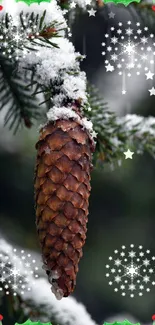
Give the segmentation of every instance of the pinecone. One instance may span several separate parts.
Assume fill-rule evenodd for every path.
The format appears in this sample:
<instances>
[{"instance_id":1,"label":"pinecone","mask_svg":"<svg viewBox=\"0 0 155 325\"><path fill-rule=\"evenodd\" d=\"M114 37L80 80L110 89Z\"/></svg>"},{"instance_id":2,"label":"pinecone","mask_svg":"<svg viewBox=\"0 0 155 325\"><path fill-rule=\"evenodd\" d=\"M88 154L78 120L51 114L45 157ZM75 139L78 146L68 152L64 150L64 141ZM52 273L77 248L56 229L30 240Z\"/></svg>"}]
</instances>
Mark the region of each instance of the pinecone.
<instances>
[{"instance_id":1,"label":"pinecone","mask_svg":"<svg viewBox=\"0 0 155 325\"><path fill-rule=\"evenodd\" d=\"M52 292L56 295L57 299L68 296L74 290L76 283L76 275L78 271L78 265L79 261L82 256L82 248L85 242L87 229L86 225L87 221L90 191L91 190L90 181L90 172L92 168L92 153L95 149L94 143L88 133L79 122L72 119L66 120L59 119L55 122L49 122L41 131L40 139L36 145L38 151L37 158L35 180L36 221L37 228L39 239L41 246L44 265L49 281L52 285Z\"/></svg>"}]
</instances>

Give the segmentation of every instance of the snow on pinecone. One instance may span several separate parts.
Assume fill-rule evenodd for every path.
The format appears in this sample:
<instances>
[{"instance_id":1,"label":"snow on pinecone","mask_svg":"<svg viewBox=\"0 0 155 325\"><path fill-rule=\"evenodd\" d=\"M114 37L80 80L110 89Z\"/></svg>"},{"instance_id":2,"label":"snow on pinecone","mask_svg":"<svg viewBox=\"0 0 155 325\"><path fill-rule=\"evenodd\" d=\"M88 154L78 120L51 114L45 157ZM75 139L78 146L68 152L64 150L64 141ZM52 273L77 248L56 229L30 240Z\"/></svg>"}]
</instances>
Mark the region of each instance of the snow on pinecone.
<instances>
[{"instance_id":1,"label":"snow on pinecone","mask_svg":"<svg viewBox=\"0 0 155 325\"><path fill-rule=\"evenodd\" d=\"M40 131L40 138L36 146L38 152L37 157L35 180L36 219L37 230L41 246L44 265L49 281L52 285L51 289L57 299L68 296L75 289L79 261L82 256L82 248L85 242L86 236L88 216L89 197L91 188L90 183L90 172L92 168L92 153L95 149L95 145L88 130L82 124L82 118L81 114L76 107L72 107L72 113L66 117L69 119L61 118L63 115L59 114L55 117L51 115L51 120Z\"/></svg>"}]
</instances>

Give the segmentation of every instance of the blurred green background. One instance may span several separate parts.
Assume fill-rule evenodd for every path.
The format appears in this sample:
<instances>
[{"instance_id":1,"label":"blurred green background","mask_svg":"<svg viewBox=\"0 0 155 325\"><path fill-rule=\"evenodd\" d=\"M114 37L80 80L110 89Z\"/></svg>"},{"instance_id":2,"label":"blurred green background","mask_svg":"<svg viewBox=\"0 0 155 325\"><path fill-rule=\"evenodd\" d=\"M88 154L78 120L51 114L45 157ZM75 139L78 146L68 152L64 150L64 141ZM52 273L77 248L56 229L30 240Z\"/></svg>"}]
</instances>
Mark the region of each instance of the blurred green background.
<instances>
[{"instance_id":1,"label":"blurred green background","mask_svg":"<svg viewBox=\"0 0 155 325\"><path fill-rule=\"evenodd\" d=\"M150 248L152 256L155 255L155 238L154 234L155 228L155 161L148 155L139 156L134 154L132 160L126 160L122 156L122 166L112 170L109 166L104 166L103 170L93 170L92 175L92 188L90 200L87 239L84 249L84 255L81 261L74 296L85 305L88 311L97 322L102 324L104 320L114 315L129 314L143 322L148 322L155 311L155 291L152 286L151 293L145 293L143 297L133 299L121 296L120 292L114 294L113 287L108 286L108 281L105 276L106 270L105 266L108 262L108 258L116 248L120 250L122 245L143 245L145 250ZM35 159L35 144L38 138L37 124L30 130L19 131L15 137L7 128L3 128L3 114L1 114L0 141L0 218L1 224L0 235L8 240L14 245L36 251L40 254L35 225L34 196L33 184ZM104 96L105 101L111 100L113 106L108 107L120 115L126 114L126 107L123 103L124 99L115 89L116 98L113 93L114 83L111 91L106 91L107 73L100 73L103 69L103 61L100 44L109 23L106 10L101 11L94 17L88 19L88 15L83 14L75 20L72 26L74 43L77 51L83 52L83 40L85 36L86 45L85 49L87 58L81 67L87 72L89 81L97 85ZM148 96L148 90L142 95L143 90L140 86L142 78L137 85L139 89L139 99L134 101L134 93L132 89L130 112L146 116L150 115L155 116L155 99ZM119 8L121 16L123 11L123 19L130 19L129 10L119 7L109 6L109 10L114 11L119 21ZM122 106L121 110L119 104L122 99ZM124 18L124 13L128 18ZM128 96L128 105L130 101Z\"/></svg>"}]
</instances>

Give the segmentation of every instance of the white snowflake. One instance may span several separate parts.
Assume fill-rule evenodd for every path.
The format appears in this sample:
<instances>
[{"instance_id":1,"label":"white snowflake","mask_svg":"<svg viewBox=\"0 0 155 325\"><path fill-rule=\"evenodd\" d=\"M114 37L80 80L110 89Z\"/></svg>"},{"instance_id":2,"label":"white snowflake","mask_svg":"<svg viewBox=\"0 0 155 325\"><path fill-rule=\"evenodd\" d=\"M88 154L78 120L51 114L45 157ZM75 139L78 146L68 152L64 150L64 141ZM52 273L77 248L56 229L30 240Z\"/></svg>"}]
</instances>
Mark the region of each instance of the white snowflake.
<instances>
[{"instance_id":1,"label":"white snowflake","mask_svg":"<svg viewBox=\"0 0 155 325\"><path fill-rule=\"evenodd\" d=\"M34 24L31 20L26 18L26 16L22 14L22 21L23 19L22 25L19 21L18 15L17 17L13 19L11 15L8 16L8 21L6 26L6 21L4 17L0 23L0 49L3 55L10 59L14 58L19 61L19 55L22 51L22 57L25 58L26 54L36 50L36 47L30 43L30 39L33 40L37 40L39 34L38 30L38 26Z\"/></svg>"},{"instance_id":2,"label":"white snowflake","mask_svg":"<svg viewBox=\"0 0 155 325\"><path fill-rule=\"evenodd\" d=\"M106 57L105 64L106 72L110 71L111 72L117 69L118 71L118 75L122 77L122 94L126 94L126 86L127 82L126 77L130 78L132 75L132 73L136 73L137 76L141 76L142 69L147 78L146 80L153 79L154 73L154 65L155 47L155 43L154 41L155 37L153 33L149 33L148 27L141 27L139 22L136 23L136 27L131 28L132 24L129 20L126 26L120 22L118 24L118 28L111 27L109 34L104 35L108 42L103 42L100 44L104 47L104 51L102 51L102 55Z\"/></svg>"},{"instance_id":3,"label":"white snowflake","mask_svg":"<svg viewBox=\"0 0 155 325\"><path fill-rule=\"evenodd\" d=\"M38 277L38 276L37 272L38 268L35 264L36 263L35 259L32 259L31 254L26 254L24 250L22 250L17 255L17 249L13 249L11 259L7 251L4 253L0 253L0 292L4 291L6 295L9 295L11 291L15 297L18 293L23 294L28 291L31 291L31 287L35 285L35 281ZM29 279L28 275L30 275L35 279L31 283L27 280Z\"/></svg>"},{"instance_id":4,"label":"white snowflake","mask_svg":"<svg viewBox=\"0 0 155 325\"><path fill-rule=\"evenodd\" d=\"M106 264L106 269L108 269L106 276L109 282L108 282L110 286L114 285L114 292L118 292L120 289L122 297L129 294L130 298L134 298L136 294L139 296L143 296L144 292L150 292L151 290L150 286L155 284L155 275L154 260L155 258L150 256L150 250L144 251L141 245L136 249L133 243L128 248L123 245L120 252L118 250L114 250L114 257L110 256L109 259L109 264Z\"/></svg>"}]
</instances>

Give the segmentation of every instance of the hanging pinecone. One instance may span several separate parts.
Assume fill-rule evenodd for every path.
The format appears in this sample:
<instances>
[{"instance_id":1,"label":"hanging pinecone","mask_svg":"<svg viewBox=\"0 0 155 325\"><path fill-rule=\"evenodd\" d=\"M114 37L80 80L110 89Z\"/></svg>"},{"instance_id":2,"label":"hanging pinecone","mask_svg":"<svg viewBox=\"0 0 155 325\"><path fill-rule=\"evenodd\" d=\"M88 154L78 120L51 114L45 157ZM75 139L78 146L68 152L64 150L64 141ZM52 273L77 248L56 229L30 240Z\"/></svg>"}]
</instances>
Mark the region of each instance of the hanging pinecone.
<instances>
[{"instance_id":1,"label":"hanging pinecone","mask_svg":"<svg viewBox=\"0 0 155 325\"><path fill-rule=\"evenodd\" d=\"M76 110L77 119L69 118L68 120L62 119L48 122L40 131L40 139L36 145L37 151L37 156L35 186L36 214L36 221L37 229L42 251L44 266L50 282L52 285L52 292L56 295L57 299L68 296L74 290L76 282L76 275L78 271L78 264L82 254L82 248L85 242L87 229L86 224L88 220L88 201L91 189L90 182L90 172L92 168L92 153L95 149L95 145L88 131L81 124L82 118L81 113L73 106L73 112Z\"/></svg>"}]
</instances>

